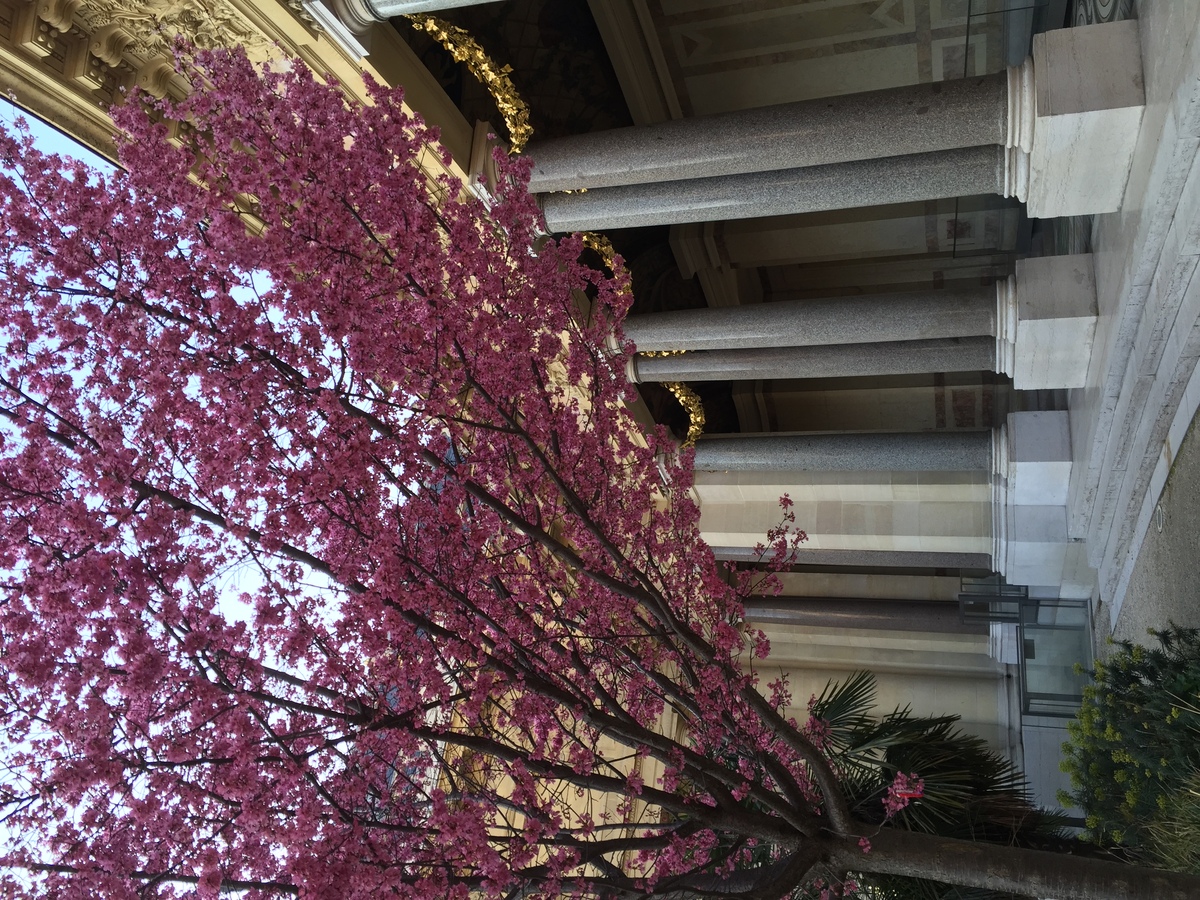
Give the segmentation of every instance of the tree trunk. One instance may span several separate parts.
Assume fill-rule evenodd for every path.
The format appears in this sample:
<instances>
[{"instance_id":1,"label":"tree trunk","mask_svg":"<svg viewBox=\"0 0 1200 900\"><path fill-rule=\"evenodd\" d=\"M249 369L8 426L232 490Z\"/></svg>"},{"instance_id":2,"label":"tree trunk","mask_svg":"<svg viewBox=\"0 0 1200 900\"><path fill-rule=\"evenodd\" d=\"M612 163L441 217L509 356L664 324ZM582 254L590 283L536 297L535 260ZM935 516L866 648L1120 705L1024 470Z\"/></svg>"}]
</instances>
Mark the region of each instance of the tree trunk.
<instances>
[{"instance_id":1,"label":"tree trunk","mask_svg":"<svg viewBox=\"0 0 1200 900\"><path fill-rule=\"evenodd\" d=\"M858 847L858 836L834 838L830 860L837 869L915 877L956 885L982 888L1056 900L1197 900L1200 896L1200 876L1137 867L1104 860L924 835L886 827L873 834L874 826L862 824L860 834L870 835L871 850L866 854Z\"/></svg>"}]
</instances>

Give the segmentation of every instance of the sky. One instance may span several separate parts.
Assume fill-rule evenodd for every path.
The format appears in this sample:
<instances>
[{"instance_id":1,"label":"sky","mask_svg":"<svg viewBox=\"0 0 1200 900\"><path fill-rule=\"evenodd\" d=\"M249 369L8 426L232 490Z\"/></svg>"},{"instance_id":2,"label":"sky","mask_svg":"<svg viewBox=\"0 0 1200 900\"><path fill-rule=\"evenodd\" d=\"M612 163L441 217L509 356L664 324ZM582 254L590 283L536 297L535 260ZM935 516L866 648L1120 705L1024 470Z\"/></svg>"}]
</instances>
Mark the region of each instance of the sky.
<instances>
[{"instance_id":1,"label":"sky","mask_svg":"<svg viewBox=\"0 0 1200 900\"><path fill-rule=\"evenodd\" d=\"M113 164L74 139L21 108L5 97L0 96L0 124L11 129L18 118L23 118L28 125L36 146L41 151L79 160L103 172L113 172ZM251 621L253 610L239 599L242 592L253 592L262 586L262 579L253 565L248 564L232 568L220 586L222 598L220 605L223 613L229 618Z\"/></svg>"},{"instance_id":2,"label":"sky","mask_svg":"<svg viewBox=\"0 0 1200 900\"><path fill-rule=\"evenodd\" d=\"M78 159L104 171L111 171L113 167L109 162L68 136L47 124L14 104L6 97L0 96L0 121L9 129L18 117L23 117L27 122L34 137L38 148L44 152L57 154Z\"/></svg>"}]
</instances>

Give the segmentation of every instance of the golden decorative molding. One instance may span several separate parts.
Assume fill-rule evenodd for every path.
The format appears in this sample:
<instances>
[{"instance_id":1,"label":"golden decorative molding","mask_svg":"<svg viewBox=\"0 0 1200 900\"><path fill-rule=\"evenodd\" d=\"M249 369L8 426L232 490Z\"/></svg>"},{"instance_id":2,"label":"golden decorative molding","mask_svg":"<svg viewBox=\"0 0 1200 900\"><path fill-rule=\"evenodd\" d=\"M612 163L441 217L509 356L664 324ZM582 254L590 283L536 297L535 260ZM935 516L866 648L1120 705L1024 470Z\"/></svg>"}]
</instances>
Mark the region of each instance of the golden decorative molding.
<instances>
[{"instance_id":1,"label":"golden decorative molding","mask_svg":"<svg viewBox=\"0 0 1200 900\"><path fill-rule=\"evenodd\" d=\"M665 382L661 385L667 389L673 394L689 415L689 428L683 444L684 448L693 446L702 433L707 419L699 396L682 382Z\"/></svg>"},{"instance_id":2,"label":"golden decorative molding","mask_svg":"<svg viewBox=\"0 0 1200 900\"><path fill-rule=\"evenodd\" d=\"M604 264L614 275L619 273L616 263L616 252L611 242L606 236L596 232L587 231L578 233L584 246L600 256ZM622 274L625 272L622 267Z\"/></svg>"},{"instance_id":3,"label":"golden decorative molding","mask_svg":"<svg viewBox=\"0 0 1200 900\"><path fill-rule=\"evenodd\" d=\"M464 62L473 75L486 87L493 98L509 132L510 153L519 154L534 132L529 122L529 110L508 76L512 70L508 65L498 67L473 37L465 30L432 16L420 15L407 15L414 27L427 32L448 51L456 62Z\"/></svg>"},{"instance_id":4,"label":"golden decorative molding","mask_svg":"<svg viewBox=\"0 0 1200 900\"><path fill-rule=\"evenodd\" d=\"M689 415L689 427L683 446L691 447L702 433L707 419L699 396L682 382L665 382L661 384L673 394ZM598 254L604 263L613 273L617 275L616 254L610 240L604 235L591 231L579 233L584 246ZM680 350L662 350L658 351L647 351L639 354L648 357L665 357L681 355L688 351Z\"/></svg>"}]
</instances>

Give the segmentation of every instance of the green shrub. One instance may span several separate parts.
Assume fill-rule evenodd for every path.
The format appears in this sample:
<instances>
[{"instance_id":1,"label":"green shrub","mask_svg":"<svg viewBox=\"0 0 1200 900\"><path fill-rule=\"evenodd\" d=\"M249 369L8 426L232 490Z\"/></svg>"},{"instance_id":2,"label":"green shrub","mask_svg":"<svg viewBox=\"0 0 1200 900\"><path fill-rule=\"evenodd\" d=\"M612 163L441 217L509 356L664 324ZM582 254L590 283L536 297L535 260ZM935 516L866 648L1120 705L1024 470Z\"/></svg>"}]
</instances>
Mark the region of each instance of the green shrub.
<instances>
[{"instance_id":1,"label":"green shrub","mask_svg":"<svg viewBox=\"0 0 1200 900\"><path fill-rule=\"evenodd\" d=\"M1064 746L1063 770L1070 774L1074 790L1063 799L1084 809L1089 838L1099 843L1112 843L1153 851L1155 844L1149 830L1151 823L1161 821L1200 768L1200 713L1195 705L1200 692L1200 629L1182 628L1173 625L1163 632L1151 632L1163 646L1151 649L1123 641L1108 662L1095 664L1094 684L1086 688L1077 720L1069 724L1070 739Z\"/></svg>"},{"instance_id":2,"label":"green shrub","mask_svg":"<svg viewBox=\"0 0 1200 900\"><path fill-rule=\"evenodd\" d=\"M1200 770L1183 784L1183 790L1168 799L1165 809L1145 827L1147 849L1154 861L1164 868L1184 872L1200 873Z\"/></svg>"}]
</instances>

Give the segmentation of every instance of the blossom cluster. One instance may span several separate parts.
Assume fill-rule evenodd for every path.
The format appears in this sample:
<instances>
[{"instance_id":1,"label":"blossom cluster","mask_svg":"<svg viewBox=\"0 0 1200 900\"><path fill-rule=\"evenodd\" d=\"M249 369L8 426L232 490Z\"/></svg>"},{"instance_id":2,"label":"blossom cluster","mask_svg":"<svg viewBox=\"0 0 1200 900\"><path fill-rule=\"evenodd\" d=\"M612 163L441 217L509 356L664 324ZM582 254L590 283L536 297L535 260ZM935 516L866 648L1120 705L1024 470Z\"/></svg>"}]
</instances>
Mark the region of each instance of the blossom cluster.
<instances>
[{"instance_id":1,"label":"blossom cluster","mask_svg":"<svg viewBox=\"0 0 1200 900\"><path fill-rule=\"evenodd\" d=\"M905 808L914 800L918 800L924 798L924 780L912 774L897 773L886 794L882 801L888 818L895 815Z\"/></svg>"}]
</instances>

